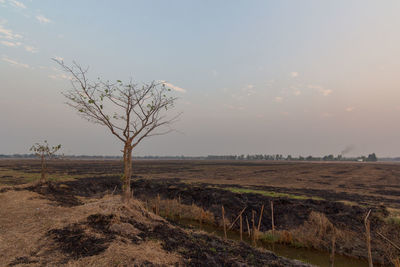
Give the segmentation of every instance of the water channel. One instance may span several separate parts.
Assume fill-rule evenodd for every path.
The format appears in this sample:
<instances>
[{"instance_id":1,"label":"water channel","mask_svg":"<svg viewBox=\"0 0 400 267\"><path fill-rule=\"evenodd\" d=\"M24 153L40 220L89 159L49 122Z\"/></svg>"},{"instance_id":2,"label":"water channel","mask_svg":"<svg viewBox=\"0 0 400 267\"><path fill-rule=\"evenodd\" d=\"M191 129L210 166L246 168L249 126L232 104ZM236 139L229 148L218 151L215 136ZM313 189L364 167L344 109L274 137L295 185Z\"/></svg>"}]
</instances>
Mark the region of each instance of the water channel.
<instances>
[{"instance_id":1,"label":"water channel","mask_svg":"<svg viewBox=\"0 0 400 267\"><path fill-rule=\"evenodd\" d=\"M330 257L329 253L306 248L298 248L282 244L276 243L275 244L262 242L257 242L257 246L262 247L273 252L277 255L292 259L296 259L314 265L324 267L329 267L330 263L329 261ZM201 224L196 220L178 219L172 221L182 226L202 230L206 232L214 234L221 237L224 237L224 233L222 229L208 224ZM336 254L334 262L334 267L367 267L368 265L367 261L352 258ZM240 234L235 231L228 231L227 235L228 239L239 241L240 239ZM251 240L245 232L243 235L243 241L251 245Z\"/></svg>"}]
</instances>

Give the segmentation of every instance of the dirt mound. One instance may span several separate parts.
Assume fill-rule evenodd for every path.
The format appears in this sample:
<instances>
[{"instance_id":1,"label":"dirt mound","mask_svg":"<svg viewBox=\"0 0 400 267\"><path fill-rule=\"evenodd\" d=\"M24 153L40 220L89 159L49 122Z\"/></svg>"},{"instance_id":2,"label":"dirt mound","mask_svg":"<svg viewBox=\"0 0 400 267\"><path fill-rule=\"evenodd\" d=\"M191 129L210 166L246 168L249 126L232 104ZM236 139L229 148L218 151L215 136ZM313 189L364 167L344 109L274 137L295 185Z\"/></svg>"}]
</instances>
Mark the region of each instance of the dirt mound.
<instances>
[{"instance_id":1,"label":"dirt mound","mask_svg":"<svg viewBox=\"0 0 400 267\"><path fill-rule=\"evenodd\" d=\"M48 234L57 242L57 248L65 254L75 259L97 255L105 251L114 240L117 240L137 245L152 240L158 240L165 251L181 255L185 266L244 266L248 264L255 266L306 266L303 264L281 258L269 252L255 249L243 243L239 244L214 237L202 233L188 232L180 228L173 226L162 220L145 225L144 223L138 221L128 213L116 215L117 214L98 214L89 215L85 222L70 225L62 229L57 229L51 230ZM122 234L121 231L113 231L115 225L121 225L121 223L128 225L132 228L136 229L135 234L129 235Z\"/></svg>"},{"instance_id":2,"label":"dirt mound","mask_svg":"<svg viewBox=\"0 0 400 267\"><path fill-rule=\"evenodd\" d=\"M82 223L70 225L62 229L53 229L47 233L50 235L57 244L56 248L66 255L75 259L97 255L105 251L113 241L118 239L124 242L139 245L150 240L157 240L161 242L162 249L170 253L178 253L183 259L184 266L244 266L248 265L257 266L307 266L302 263L281 258L270 252L255 249L244 243L237 243L229 241L224 241L218 238L203 233L189 232L177 227L175 227L164 221L159 221L155 224L146 225L137 221L128 214L121 217L113 214L94 214L87 217L86 221ZM112 231L114 225L120 225L121 221L135 229L137 229L135 234L126 236L119 231ZM90 234L91 230L95 232ZM142 263L146 265L151 263Z\"/></svg>"}]
</instances>

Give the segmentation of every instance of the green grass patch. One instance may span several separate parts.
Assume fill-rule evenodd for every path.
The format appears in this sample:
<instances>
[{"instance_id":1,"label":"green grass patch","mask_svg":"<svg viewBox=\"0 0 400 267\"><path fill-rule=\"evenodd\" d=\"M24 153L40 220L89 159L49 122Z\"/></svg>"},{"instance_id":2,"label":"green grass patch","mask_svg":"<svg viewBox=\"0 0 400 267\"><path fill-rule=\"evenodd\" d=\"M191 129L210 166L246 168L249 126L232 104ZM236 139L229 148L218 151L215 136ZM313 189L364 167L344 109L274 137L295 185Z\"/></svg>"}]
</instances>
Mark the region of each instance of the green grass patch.
<instances>
[{"instance_id":1,"label":"green grass patch","mask_svg":"<svg viewBox=\"0 0 400 267\"><path fill-rule=\"evenodd\" d=\"M236 193L252 193L270 197L284 197L294 199L307 199L320 200L324 200L323 198L311 196L299 195L290 194L271 191L258 190L246 188L228 187L222 189L227 190Z\"/></svg>"},{"instance_id":2,"label":"green grass patch","mask_svg":"<svg viewBox=\"0 0 400 267\"><path fill-rule=\"evenodd\" d=\"M267 232L262 234L261 234L259 238L260 241L266 243L275 243L279 241L279 236L275 234L275 236L274 234L273 236L271 232Z\"/></svg>"}]
</instances>

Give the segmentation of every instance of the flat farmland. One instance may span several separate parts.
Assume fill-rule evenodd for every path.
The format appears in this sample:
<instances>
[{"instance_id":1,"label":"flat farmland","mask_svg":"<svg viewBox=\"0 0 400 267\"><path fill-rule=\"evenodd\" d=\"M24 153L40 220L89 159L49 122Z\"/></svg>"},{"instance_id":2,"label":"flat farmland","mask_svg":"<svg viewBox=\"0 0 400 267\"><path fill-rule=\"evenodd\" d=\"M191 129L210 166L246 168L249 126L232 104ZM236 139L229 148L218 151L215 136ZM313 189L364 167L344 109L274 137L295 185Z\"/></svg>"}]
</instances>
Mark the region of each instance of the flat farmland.
<instances>
[{"instance_id":1,"label":"flat farmland","mask_svg":"<svg viewBox=\"0 0 400 267\"><path fill-rule=\"evenodd\" d=\"M286 162L269 162L207 161L140 161L135 163L134 168L138 176L145 178L176 178L189 183L203 183L221 185L236 185L249 187L269 189L280 192L297 193L303 193L331 199L360 201L372 204L383 204L394 207L400 207L400 163L354 163Z\"/></svg>"},{"instance_id":2,"label":"flat farmland","mask_svg":"<svg viewBox=\"0 0 400 267\"><path fill-rule=\"evenodd\" d=\"M372 252L375 262L381 264L389 264L397 254L396 250L379 237L378 233L390 236L395 243L400 243L400 163L322 162L218 161L194 160L135 160L133 166L133 178L131 183L135 197L150 211L160 197L163 201L166 214L170 212L169 204L179 199L179 203L188 207L193 205L210 214L215 227L221 227L221 205L225 206L225 219L232 223L232 231L239 231L239 226L233 222L241 210L245 219L255 216L259 219L259 230L267 237L272 226L269 203L273 201L275 212L275 227L281 243L296 247L300 246L324 252L329 251L331 234L326 227L330 225L334 226L338 235L336 253L345 257L345 263L353 259L361 260L361 265L337 265L341 266L363 266L366 255L363 218L371 209ZM40 176L40 162L36 160L0 160L0 195L29 193L36 194L57 206L70 208L79 207L104 196L113 196L121 192L121 179L123 164L118 160L73 160L64 159L48 161L48 183L42 184L36 183Z\"/></svg>"},{"instance_id":3,"label":"flat farmland","mask_svg":"<svg viewBox=\"0 0 400 267\"><path fill-rule=\"evenodd\" d=\"M133 167L135 178L154 179L177 179L186 183L200 183L226 186L230 185L293 194L300 194L325 198L331 200L355 202L360 204L383 205L393 208L400 208L400 163L390 163L306 162L233 161L201 161L179 160L136 160ZM48 166L49 176L55 179L121 175L122 171L122 162L117 160L106 160L102 161L94 160L58 160L49 162ZM24 183L30 179L34 179L40 173L40 165L38 161L32 160L1 160L0 165L0 184L15 184Z\"/></svg>"}]
</instances>

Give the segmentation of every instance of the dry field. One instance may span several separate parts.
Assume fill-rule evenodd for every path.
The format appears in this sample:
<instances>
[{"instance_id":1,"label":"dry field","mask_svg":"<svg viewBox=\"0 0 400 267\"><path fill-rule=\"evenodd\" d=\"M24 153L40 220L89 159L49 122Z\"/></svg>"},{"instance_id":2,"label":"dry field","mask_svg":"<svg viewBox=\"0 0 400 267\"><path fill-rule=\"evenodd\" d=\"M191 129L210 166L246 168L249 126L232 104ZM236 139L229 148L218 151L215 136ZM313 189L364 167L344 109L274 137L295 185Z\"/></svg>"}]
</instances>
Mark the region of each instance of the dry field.
<instances>
[{"instance_id":1,"label":"dry field","mask_svg":"<svg viewBox=\"0 0 400 267\"><path fill-rule=\"evenodd\" d=\"M397 251L378 236L378 232L390 237L395 243L400 244L400 163L346 163L239 161L186 161L143 160L134 162L134 177L132 184L135 196L143 201L146 208L151 209L148 205L159 195L163 199L179 200L185 205L195 205L215 216L215 225L221 225L221 204L226 208L225 220L232 222L240 211L246 207L243 217L251 218L253 209L258 220L262 204L268 206L270 201L274 201L276 232L280 235L279 242L327 251L331 249L331 235L326 225L332 225L337 229L336 252L340 254L361 259L366 257L363 217L371 208L372 252L375 263L389 264L399 256ZM122 171L122 162L113 160L107 161L84 161L58 160L49 163L49 177L52 182L44 186L31 185L33 181L39 177L40 163L33 160L1 160L0 168L0 197L4 197L12 192L19 193L15 188L26 187L21 192L38 195L34 196L22 196L28 199L34 199L39 196L57 207L53 212L60 208L84 207L88 202L101 199L113 192L117 194L120 190L120 175ZM271 215L267 207L260 221L260 231L265 234L266 240L271 227ZM187 257L178 251L163 251L170 255L171 261L182 262ZM88 219L80 216L80 225L88 224ZM44 224L45 229L41 233L48 233L53 230ZM3 219L0 224L10 222L13 218ZM1 201L2 205L14 205ZM236 223L232 228L238 230ZM166 244L161 238L160 244ZM64 223L63 227L70 227ZM62 220L62 216L56 220Z\"/></svg>"},{"instance_id":2,"label":"dry field","mask_svg":"<svg viewBox=\"0 0 400 267\"><path fill-rule=\"evenodd\" d=\"M201 183L221 185L235 185L258 188L270 189L274 191L292 194L304 194L338 201L342 200L362 204L378 205L382 204L390 208L400 209L400 163L339 163L279 162L213 161L181 161L141 160L134 162L134 174L136 178L155 179L178 178L181 182L194 183ZM120 175L122 171L122 163L118 161L75 161L63 160L51 162L49 166L50 177L61 179ZM29 160L1 160L0 165L0 184L12 184L25 183L27 172L32 177L36 177L40 170L40 162Z\"/></svg>"},{"instance_id":3,"label":"dry field","mask_svg":"<svg viewBox=\"0 0 400 267\"><path fill-rule=\"evenodd\" d=\"M121 203L118 172L121 166L115 162L58 162L50 163L50 182L40 184L35 181L39 176L37 161L1 161L0 174L0 254L0 266L224 266L243 265L260 266L293 266L306 267L310 265L276 256L271 252L251 247L245 243L239 243L222 239L204 232L183 229L148 211L140 200L132 200L128 203Z\"/></svg>"}]
</instances>

